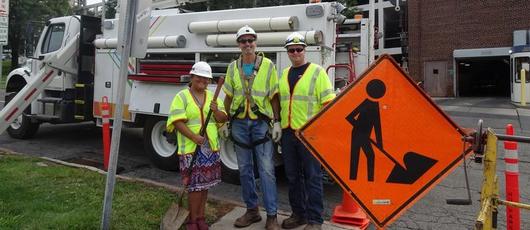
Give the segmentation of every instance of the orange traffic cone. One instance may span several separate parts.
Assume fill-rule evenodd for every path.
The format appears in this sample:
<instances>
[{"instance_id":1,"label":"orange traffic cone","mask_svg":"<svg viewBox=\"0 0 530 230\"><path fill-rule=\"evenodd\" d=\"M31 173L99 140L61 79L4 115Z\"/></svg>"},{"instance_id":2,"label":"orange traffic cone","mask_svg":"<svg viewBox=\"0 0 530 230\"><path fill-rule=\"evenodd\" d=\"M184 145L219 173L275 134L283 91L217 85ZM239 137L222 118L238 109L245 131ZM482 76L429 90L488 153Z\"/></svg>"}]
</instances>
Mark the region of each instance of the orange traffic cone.
<instances>
[{"instance_id":1,"label":"orange traffic cone","mask_svg":"<svg viewBox=\"0 0 530 230\"><path fill-rule=\"evenodd\" d=\"M336 206L333 214L331 218L332 222L349 225L352 225L364 230L368 227L370 222L367 216L347 193L343 192L343 199L342 204Z\"/></svg>"}]
</instances>

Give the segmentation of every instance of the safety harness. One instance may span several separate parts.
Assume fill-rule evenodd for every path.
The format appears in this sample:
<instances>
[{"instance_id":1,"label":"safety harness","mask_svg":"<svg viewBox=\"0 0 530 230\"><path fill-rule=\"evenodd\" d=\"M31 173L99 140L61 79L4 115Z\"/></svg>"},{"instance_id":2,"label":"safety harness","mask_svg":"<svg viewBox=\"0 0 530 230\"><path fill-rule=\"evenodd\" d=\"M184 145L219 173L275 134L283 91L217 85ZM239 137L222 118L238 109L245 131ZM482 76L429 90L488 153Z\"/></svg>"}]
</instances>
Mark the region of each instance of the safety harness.
<instances>
[{"instance_id":1,"label":"safety harness","mask_svg":"<svg viewBox=\"0 0 530 230\"><path fill-rule=\"evenodd\" d=\"M262 120L268 124L270 123L270 118L259 111L259 109L251 95L251 91L255 78L263 60L263 55L257 54L255 62L253 72L248 81L248 87L246 83L245 85L246 80L243 71L241 57L236 61L237 67L239 71L239 75L242 86L243 93L249 104L249 107L252 112L257 115L258 119ZM249 149L253 149L254 147L267 142L270 140L270 135L267 130L267 133L265 137L250 144L244 143L239 142L231 136L231 140L237 145L244 148ZM245 111L244 104L243 102L236 110L233 117L237 117L241 113ZM235 73L234 67L232 67L232 77Z\"/></svg>"}]
</instances>

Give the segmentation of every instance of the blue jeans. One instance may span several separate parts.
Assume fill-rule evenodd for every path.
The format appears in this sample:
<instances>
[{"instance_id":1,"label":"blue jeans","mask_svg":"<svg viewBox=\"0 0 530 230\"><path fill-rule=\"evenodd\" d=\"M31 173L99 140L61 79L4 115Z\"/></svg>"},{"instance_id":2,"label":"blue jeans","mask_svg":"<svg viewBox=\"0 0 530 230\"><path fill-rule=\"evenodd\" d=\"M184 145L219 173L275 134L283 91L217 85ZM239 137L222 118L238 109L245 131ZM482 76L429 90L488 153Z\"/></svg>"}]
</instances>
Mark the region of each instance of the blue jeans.
<instances>
[{"instance_id":1,"label":"blue jeans","mask_svg":"<svg viewBox=\"0 0 530 230\"><path fill-rule=\"evenodd\" d=\"M282 139L281 137L282 154L284 161L285 171L289 187L289 200L292 211L298 216L306 218L309 223L318 224L322 224L323 220L322 216L323 210L323 191L321 165L300 141L295 135L294 131L290 129L282 129Z\"/></svg>"},{"instance_id":2,"label":"blue jeans","mask_svg":"<svg viewBox=\"0 0 530 230\"><path fill-rule=\"evenodd\" d=\"M258 206L258 198L254 173L254 165L253 154L256 158L257 166L261 184L261 188L263 195L263 202L268 215L277 215L277 192L274 168L273 151L272 142L269 138L269 141L255 146L251 149L240 146L236 144L235 147L239 169L243 200L248 208L254 208ZM267 137L269 126L264 120L238 119L234 119L231 123L231 130L232 138L237 142L248 145Z\"/></svg>"}]
</instances>

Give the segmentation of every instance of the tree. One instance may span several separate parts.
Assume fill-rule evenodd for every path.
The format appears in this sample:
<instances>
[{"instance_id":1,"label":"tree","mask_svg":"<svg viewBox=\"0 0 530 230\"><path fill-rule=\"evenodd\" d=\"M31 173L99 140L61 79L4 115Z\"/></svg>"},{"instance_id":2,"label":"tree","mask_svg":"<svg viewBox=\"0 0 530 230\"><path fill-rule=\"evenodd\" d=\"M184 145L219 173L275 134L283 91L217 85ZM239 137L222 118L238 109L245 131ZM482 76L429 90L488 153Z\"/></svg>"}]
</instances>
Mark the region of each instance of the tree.
<instances>
[{"instance_id":1,"label":"tree","mask_svg":"<svg viewBox=\"0 0 530 230\"><path fill-rule=\"evenodd\" d=\"M359 11L355 6L358 5L358 1L356 0L338 0L338 1L346 6L346 9L341 13L348 18L353 18L354 15L360 12Z\"/></svg>"},{"instance_id":2,"label":"tree","mask_svg":"<svg viewBox=\"0 0 530 230\"><path fill-rule=\"evenodd\" d=\"M34 44L28 44L28 42L33 42L35 35L40 28L39 26L43 25L45 21L53 17L62 16L71 14L71 8L69 4L69 0L10 0L9 25L9 32L8 39L12 54L11 61L11 69L14 69L18 67L18 61L19 53L22 52L30 46L31 49Z\"/></svg>"},{"instance_id":3,"label":"tree","mask_svg":"<svg viewBox=\"0 0 530 230\"><path fill-rule=\"evenodd\" d=\"M115 18L117 2L117 0L107 0L105 3L105 18L109 18L110 19Z\"/></svg>"}]
</instances>

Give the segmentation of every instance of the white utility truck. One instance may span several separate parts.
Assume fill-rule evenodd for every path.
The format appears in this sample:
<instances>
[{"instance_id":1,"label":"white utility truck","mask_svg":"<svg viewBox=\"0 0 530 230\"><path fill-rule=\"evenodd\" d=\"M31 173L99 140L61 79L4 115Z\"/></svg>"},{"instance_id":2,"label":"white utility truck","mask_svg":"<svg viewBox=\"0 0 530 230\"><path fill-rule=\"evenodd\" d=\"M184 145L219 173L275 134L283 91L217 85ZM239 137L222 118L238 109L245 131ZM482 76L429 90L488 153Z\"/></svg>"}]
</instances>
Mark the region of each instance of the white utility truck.
<instances>
[{"instance_id":1,"label":"white utility truck","mask_svg":"<svg viewBox=\"0 0 530 230\"><path fill-rule=\"evenodd\" d=\"M160 168L169 170L178 168L175 152L178 145L169 143L165 136L165 125L171 101L177 92L187 87L190 67L197 61L206 61L212 66L215 78L224 75L230 62L238 58L240 52L234 35L241 26L248 25L258 32L257 49L276 64L279 76L282 69L290 65L287 53L283 45L287 36L295 30L304 35L308 44L306 55L308 60L327 68L331 80L337 89L354 80L359 73L367 67L369 58L373 53L369 47L368 19L346 19L339 13L344 7L338 3L323 3L185 13L178 9L152 10L146 57L140 59L130 58L123 118L126 125L143 128L145 152L150 155L152 162ZM113 109L116 98L120 59L116 50L118 27L118 19L107 19L102 22L99 18L84 16L67 16L49 20L42 32L31 64L12 71L7 77L6 102L10 101L0 114L4 124L0 125L0 133L6 129L12 138L30 138L36 133L40 124L46 122L55 124L92 121L101 126L101 98L106 96ZM238 169L232 141L222 141L223 179L237 182Z\"/></svg>"}]
</instances>

